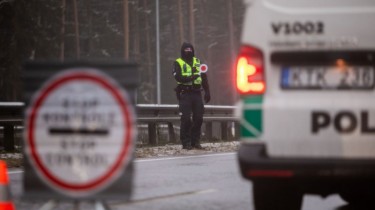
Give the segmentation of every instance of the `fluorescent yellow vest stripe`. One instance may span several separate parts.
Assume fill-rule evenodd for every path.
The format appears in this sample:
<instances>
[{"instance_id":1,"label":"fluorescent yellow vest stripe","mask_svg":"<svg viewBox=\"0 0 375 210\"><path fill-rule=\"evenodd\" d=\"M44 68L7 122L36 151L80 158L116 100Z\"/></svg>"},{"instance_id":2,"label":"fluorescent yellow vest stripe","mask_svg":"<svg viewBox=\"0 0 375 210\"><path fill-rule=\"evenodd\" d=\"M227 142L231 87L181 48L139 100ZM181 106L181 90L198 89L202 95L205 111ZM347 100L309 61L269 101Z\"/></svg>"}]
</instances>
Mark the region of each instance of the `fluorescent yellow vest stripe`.
<instances>
[{"instance_id":1,"label":"fluorescent yellow vest stripe","mask_svg":"<svg viewBox=\"0 0 375 210\"><path fill-rule=\"evenodd\" d=\"M188 64L181 58L179 58L175 60L179 63L181 70L181 75L184 77L188 77L192 76L193 72L192 71L192 67ZM201 85L202 81L199 70L194 72L194 75L199 75L199 77L195 80L194 81L194 85ZM199 68L200 64L200 60L195 57L193 59L193 66L197 68ZM192 82L184 83L177 82L178 84L189 85L193 85Z\"/></svg>"}]
</instances>

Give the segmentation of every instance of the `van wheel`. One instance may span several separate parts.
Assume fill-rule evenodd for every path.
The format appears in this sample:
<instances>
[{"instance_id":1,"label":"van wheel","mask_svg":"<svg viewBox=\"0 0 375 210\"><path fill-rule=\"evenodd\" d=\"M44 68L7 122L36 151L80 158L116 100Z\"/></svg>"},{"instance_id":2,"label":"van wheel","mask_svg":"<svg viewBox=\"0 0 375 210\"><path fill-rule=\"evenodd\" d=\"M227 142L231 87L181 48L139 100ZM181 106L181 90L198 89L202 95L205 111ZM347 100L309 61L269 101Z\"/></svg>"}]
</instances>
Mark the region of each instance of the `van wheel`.
<instances>
[{"instance_id":1,"label":"van wheel","mask_svg":"<svg viewBox=\"0 0 375 210\"><path fill-rule=\"evenodd\" d=\"M284 209L293 210L300 210L302 203L303 193L298 191L294 185L287 182L275 181L253 181L253 198L255 210L280 210Z\"/></svg>"},{"instance_id":2,"label":"van wheel","mask_svg":"<svg viewBox=\"0 0 375 210\"><path fill-rule=\"evenodd\" d=\"M341 191L339 194L342 199L347 202L352 206L360 207L363 206L374 206L373 201L375 197L375 193L374 190L364 188L357 188L353 187L355 188L350 188L342 190Z\"/></svg>"}]
</instances>

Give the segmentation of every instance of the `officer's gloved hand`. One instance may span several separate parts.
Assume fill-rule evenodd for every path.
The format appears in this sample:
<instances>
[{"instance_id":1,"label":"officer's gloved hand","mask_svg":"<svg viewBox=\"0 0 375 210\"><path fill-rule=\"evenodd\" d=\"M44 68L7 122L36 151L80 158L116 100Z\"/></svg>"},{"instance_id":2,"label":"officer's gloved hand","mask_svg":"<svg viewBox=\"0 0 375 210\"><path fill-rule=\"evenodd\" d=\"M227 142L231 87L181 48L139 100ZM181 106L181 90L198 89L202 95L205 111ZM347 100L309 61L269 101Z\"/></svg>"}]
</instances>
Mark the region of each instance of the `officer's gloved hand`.
<instances>
[{"instance_id":1,"label":"officer's gloved hand","mask_svg":"<svg viewBox=\"0 0 375 210\"><path fill-rule=\"evenodd\" d=\"M176 97L179 102L181 95L181 89L178 87L177 87L174 89L176 93Z\"/></svg>"},{"instance_id":2,"label":"officer's gloved hand","mask_svg":"<svg viewBox=\"0 0 375 210\"><path fill-rule=\"evenodd\" d=\"M210 94L209 92L205 92L204 99L205 103L208 103L210 100L211 99Z\"/></svg>"},{"instance_id":3,"label":"officer's gloved hand","mask_svg":"<svg viewBox=\"0 0 375 210\"><path fill-rule=\"evenodd\" d=\"M181 97L180 92L176 92L176 97L179 102L180 100L180 95Z\"/></svg>"},{"instance_id":4,"label":"officer's gloved hand","mask_svg":"<svg viewBox=\"0 0 375 210\"><path fill-rule=\"evenodd\" d=\"M191 81L192 81L196 80L199 76L200 75L192 75L191 77Z\"/></svg>"}]
</instances>

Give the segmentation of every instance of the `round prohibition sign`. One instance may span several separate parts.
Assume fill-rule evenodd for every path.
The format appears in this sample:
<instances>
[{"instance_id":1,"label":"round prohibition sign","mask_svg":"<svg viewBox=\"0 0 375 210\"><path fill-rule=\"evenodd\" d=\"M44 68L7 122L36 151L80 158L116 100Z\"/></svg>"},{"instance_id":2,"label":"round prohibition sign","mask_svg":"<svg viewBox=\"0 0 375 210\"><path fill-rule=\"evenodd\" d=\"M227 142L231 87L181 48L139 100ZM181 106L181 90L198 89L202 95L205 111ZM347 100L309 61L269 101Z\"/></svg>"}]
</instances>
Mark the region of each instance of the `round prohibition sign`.
<instances>
[{"instance_id":1,"label":"round prohibition sign","mask_svg":"<svg viewBox=\"0 0 375 210\"><path fill-rule=\"evenodd\" d=\"M51 79L35 96L27 113L25 132L26 140L26 153L31 161L32 166L39 176L47 185L64 194L78 196L88 196L108 186L122 174L131 158L133 150L133 143L135 136L135 114L126 91L121 90L115 82L105 75L93 69L73 69L64 72Z\"/></svg>"},{"instance_id":2,"label":"round prohibition sign","mask_svg":"<svg viewBox=\"0 0 375 210\"><path fill-rule=\"evenodd\" d=\"M200 69L200 73L206 73L208 70L208 66L205 64L200 64L199 71Z\"/></svg>"}]
</instances>

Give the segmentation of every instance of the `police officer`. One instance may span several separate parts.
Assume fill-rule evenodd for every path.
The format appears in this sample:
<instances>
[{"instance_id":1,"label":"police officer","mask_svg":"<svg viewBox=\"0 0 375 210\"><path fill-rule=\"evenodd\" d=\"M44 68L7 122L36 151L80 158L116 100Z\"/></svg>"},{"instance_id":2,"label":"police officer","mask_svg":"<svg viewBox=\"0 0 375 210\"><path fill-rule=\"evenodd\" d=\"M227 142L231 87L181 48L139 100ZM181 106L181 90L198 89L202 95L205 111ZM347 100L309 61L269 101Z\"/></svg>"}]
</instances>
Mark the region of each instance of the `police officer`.
<instances>
[{"instance_id":1,"label":"police officer","mask_svg":"<svg viewBox=\"0 0 375 210\"><path fill-rule=\"evenodd\" d=\"M181 57L174 62L173 69L173 74L177 82L176 93L177 98L179 101L179 109L181 116L180 133L180 137L183 148L189 150L194 149L203 149L200 143L201 127L203 120L204 106L202 98L202 87L204 91L204 100L207 104L210 100L210 94L207 76L205 73L200 73L199 68L200 64L200 60L195 57L193 45L184 41L181 47Z\"/></svg>"}]
</instances>

